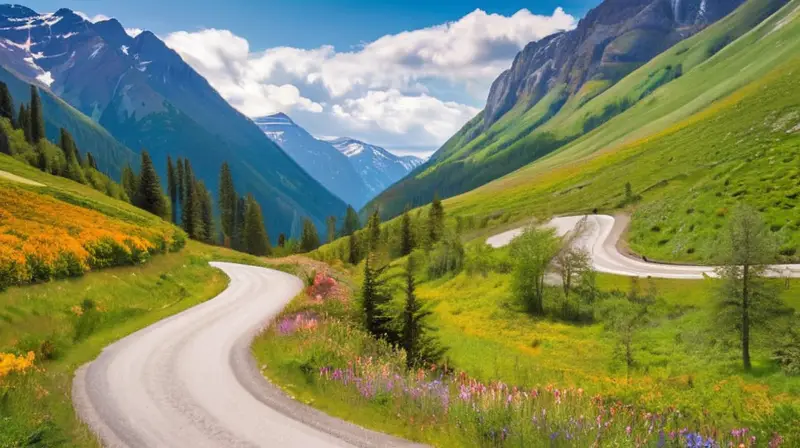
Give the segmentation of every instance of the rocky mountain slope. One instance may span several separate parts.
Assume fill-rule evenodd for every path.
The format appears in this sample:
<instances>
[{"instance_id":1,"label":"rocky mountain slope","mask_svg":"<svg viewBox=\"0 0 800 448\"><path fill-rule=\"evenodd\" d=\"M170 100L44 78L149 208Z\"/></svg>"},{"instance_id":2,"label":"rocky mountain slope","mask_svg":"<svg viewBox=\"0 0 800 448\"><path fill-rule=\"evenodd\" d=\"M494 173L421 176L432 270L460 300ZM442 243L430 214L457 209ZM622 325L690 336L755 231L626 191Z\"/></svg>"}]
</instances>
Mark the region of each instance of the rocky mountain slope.
<instances>
[{"instance_id":1,"label":"rocky mountain slope","mask_svg":"<svg viewBox=\"0 0 800 448\"><path fill-rule=\"evenodd\" d=\"M329 141L317 139L283 113L253 119L267 136L284 150L301 166L331 191L354 207L359 208L422 163L421 159L411 156L396 156L383 148L345 137Z\"/></svg>"},{"instance_id":2,"label":"rocky mountain slope","mask_svg":"<svg viewBox=\"0 0 800 448\"><path fill-rule=\"evenodd\" d=\"M146 31L134 37L129 36L119 22L113 19L97 23L88 22L70 10L62 9L50 14L40 14L26 7L3 5L0 10L0 64L27 80L34 80L49 87L54 93L104 127L119 141L133 149L147 148L151 153L161 174L165 173L166 155L191 158L196 175L214 192L217 188L219 166L226 160L231 163L238 190L252 192L262 205L270 232L273 237L281 232L298 233L302 216L309 216L321 227L327 215L341 215L346 205L316 181L264 135L252 121L234 109L197 73L152 33Z\"/></svg>"},{"instance_id":3,"label":"rocky mountain slope","mask_svg":"<svg viewBox=\"0 0 800 448\"><path fill-rule=\"evenodd\" d=\"M405 176L414 169L423 163L423 159L413 156L398 156L381 147L369 144L352 138L344 137L329 141L332 145L349 159L369 189L371 198L385 190L397 181Z\"/></svg>"},{"instance_id":4,"label":"rocky mountain slope","mask_svg":"<svg viewBox=\"0 0 800 448\"><path fill-rule=\"evenodd\" d=\"M253 120L269 138L278 145L304 169L330 191L347 203L357 208L361 207L375 195L370 194L366 186L354 169L349 160L328 143L317 139L282 113L258 118Z\"/></svg>"},{"instance_id":5,"label":"rocky mountain slope","mask_svg":"<svg viewBox=\"0 0 800 448\"><path fill-rule=\"evenodd\" d=\"M574 30L555 34L526 46L516 57L511 68L499 76L491 87L485 109L465 126L432 156L431 160L375 200L388 215L399 213L407 200L417 204L428 202L436 192L446 197L465 192L498 178L550 153L596 128L649 95L660 86L681 76L686 67L676 65L652 74L631 90L637 90L638 96L625 97L594 111L593 101L644 66L654 57L699 32L737 8L743 0L607 0L588 13ZM707 57L720 50L744 31L736 30L709 45ZM577 130L566 135L556 124L566 118L578 120Z\"/></svg>"}]
</instances>

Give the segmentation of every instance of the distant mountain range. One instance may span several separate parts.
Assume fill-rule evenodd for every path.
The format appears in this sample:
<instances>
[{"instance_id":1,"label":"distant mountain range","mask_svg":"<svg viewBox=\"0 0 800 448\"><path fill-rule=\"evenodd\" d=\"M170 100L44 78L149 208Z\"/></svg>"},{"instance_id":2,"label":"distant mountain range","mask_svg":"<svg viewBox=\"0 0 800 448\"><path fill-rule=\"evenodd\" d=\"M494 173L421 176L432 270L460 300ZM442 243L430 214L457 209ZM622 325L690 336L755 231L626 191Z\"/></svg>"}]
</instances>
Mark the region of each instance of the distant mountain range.
<instances>
[{"instance_id":1,"label":"distant mountain range","mask_svg":"<svg viewBox=\"0 0 800 448\"><path fill-rule=\"evenodd\" d=\"M196 72L151 32L145 31L135 37L130 36L116 19L93 23L85 20L69 9L60 9L54 13L42 14L20 5L0 5L0 63L7 71L6 79L12 76L48 87L53 93L90 118L84 126L97 130L101 126L122 144L91 145L77 137L81 149L96 153L103 169L115 174L130 159L129 147L135 151L145 148L151 153L161 176L165 175L167 155L190 158L197 177L203 180L212 192L216 192L220 166L224 160L231 164L237 189L243 193L251 191L262 205L270 234L274 238L280 233L299 234L301 219L308 215L321 229L328 215L343 216L345 203L321 185L259 130L252 121L234 109ZM50 115L59 112L45 105L46 121L58 127ZM17 101L28 98L15 95Z\"/></svg>"},{"instance_id":2,"label":"distant mountain range","mask_svg":"<svg viewBox=\"0 0 800 448\"><path fill-rule=\"evenodd\" d=\"M585 15L574 30L557 33L527 45L515 58L510 68L501 74L492 84L485 108L452 137L422 166L381 194L374 202L387 217L400 213L407 202L418 205L429 202L436 193L446 198L471 190L514 171L553 152L597 128L642 100L661 86L680 77L689 66L678 62L634 79L629 76L647 68L647 63L659 54L703 30L741 5L745 0L606 0ZM715 54L746 30L731 29L729 33L709 44L705 54L688 62L694 63ZM613 89L636 93L618 96L611 101L605 102ZM786 0L774 1L776 8Z\"/></svg>"},{"instance_id":3,"label":"distant mountain range","mask_svg":"<svg viewBox=\"0 0 800 448\"><path fill-rule=\"evenodd\" d=\"M346 137L328 141L316 138L282 112L274 115L253 119L259 128L317 180L335 194L356 208L360 208L368 201L421 164L423 159L412 156L397 156L382 148Z\"/></svg>"}]
</instances>

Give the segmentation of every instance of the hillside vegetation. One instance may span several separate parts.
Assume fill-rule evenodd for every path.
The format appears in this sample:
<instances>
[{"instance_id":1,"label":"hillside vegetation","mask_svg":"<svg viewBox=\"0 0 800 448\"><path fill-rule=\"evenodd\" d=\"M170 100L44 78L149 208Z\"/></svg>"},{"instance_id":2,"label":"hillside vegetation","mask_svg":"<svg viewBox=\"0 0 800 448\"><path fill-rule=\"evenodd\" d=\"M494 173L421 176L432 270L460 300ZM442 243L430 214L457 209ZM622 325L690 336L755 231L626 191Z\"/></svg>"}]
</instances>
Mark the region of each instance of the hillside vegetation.
<instances>
[{"instance_id":1,"label":"hillside vegetation","mask_svg":"<svg viewBox=\"0 0 800 448\"><path fill-rule=\"evenodd\" d=\"M640 85L637 80L683 61L683 76L657 89L647 97L597 129L524 168L470 192L445 201L450 210L466 222L485 227L493 222L517 222L533 216L544 217L554 214L599 211L614 213L624 209L633 213L630 241L631 248L653 259L711 261L717 236L732 204L743 201L758 208L783 240L783 259L793 260L800 241L796 219L797 160L800 143L800 86L798 82L800 39L799 2L793 1L705 61L700 62L710 43L738 29L739 19L758 17L765 2L751 1L724 20L661 55L586 105L610 103L624 97L626 87ZM563 133L580 126L579 119L556 121ZM632 197L625 196L625 183L631 184Z\"/></svg>"}]
</instances>

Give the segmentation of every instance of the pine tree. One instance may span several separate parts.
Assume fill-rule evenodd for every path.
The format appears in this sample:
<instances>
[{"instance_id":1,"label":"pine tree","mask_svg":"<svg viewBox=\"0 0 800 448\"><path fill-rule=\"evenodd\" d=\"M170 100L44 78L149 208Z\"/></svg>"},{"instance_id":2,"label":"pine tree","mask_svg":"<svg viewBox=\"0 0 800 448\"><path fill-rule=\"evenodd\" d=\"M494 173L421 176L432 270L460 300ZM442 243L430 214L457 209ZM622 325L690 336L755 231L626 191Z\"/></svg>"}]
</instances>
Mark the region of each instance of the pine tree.
<instances>
[{"instance_id":1,"label":"pine tree","mask_svg":"<svg viewBox=\"0 0 800 448\"><path fill-rule=\"evenodd\" d=\"M121 182L126 194L131 201L135 200L136 193L138 189L138 178L130 164L127 164L122 171Z\"/></svg>"},{"instance_id":2,"label":"pine tree","mask_svg":"<svg viewBox=\"0 0 800 448\"><path fill-rule=\"evenodd\" d=\"M184 196L182 208L182 224L184 229L189 236L194 239L199 239L199 236L202 235L202 224L200 214L199 198L196 188L196 183L190 163L188 159L184 159Z\"/></svg>"},{"instance_id":3,"label":"pine tree","mask_svg":"<svg viewBox=\"0 0 800 448\"><path fill-rule=\"evenodd\" d=\"M444 351L428 333L433 329L427 325L426 320L431 314L430 310L425 310L415 295L416 285L414 273L415 269L414 256L409 256L405 273L405 303L401 318L400 345L406 352L406 362L409 369L429 363L435 363L439 361Z\"/></svg>"},{"instance_id":4,"label":"pine tree","mask_svg":"<svg viewBox=\"0 0 800 448\"><path fill-rule=\"evenodd\" d=\"M22 130L26 140L29 143L33 143L30 118L28 110L24 104L20 104L20 107L18 115L18 128Z\"/></svg>"},{"instance_id":5,"label":"pine tree","mask_svg":"<svg viewBox=\"0 0 800 448\"><path fill-rule=\"evenodd\" d=\"M45 125L43 117L43 112L42 105L37 86L31 85L30 119L31 127L31 140L34 144L47 137L45 136Z\"/></svg>"},{"instance_id":6,"label":"pine tree","mask_svg":"<svg viewBox=\"0 0 800 448\"><path fill-rule=\"evenodd\" d=\"M244 236L245 232L244 228L245 224L247 203L244 197L239 197L236 202L236 205L234 219L234 224L231 237L231 247L236 250L241 251L245 250Z\"/></svg>"},{"instance_id":7,"label":"pine tree","mask_svg":"<svg viewBox=\"0 0 800 448\"><path fill-rule=\"evenodd\" d=\"M167 176L168 194L170 199L171 209L171 219L173 223L177 223L177 206L178 208L177 199L177 173L171 157L168 154L167 163Z\"/></svg>"},{"instance_id":8,"label":"pine tree","mask_svg":"<svg viewBox=\"0 0 800 448\"><path fill-rule=\"evenodd\" d=\"M392 295L386 279L385 274L388 266L384 266L379 268L375 268L373 254L369 254L366 259L364 269L364 277L362 285L362 293L361 302L365 325L367 329L374 337L386 339L391 342L396 342L397 336L390 330L390 325L391 319L385 315L385 306L391 301Z\"/></svg>"},{"instance_id":9,"label":"pine tree","mask_svg":"<svg viewBox=\"0 0 800 448\"><path fill-rule=\"evenodd\" d=\"M444 209L438 194L435 194L433 201L429 210L428 223L428 243L432 246L441 239L444 233Z\"/></svg>"},{"instance_id":10,"label":"pine tree","mask_svg":"<svg viewBox=\"0 0 800 448\"><path fill-rule=\"evenodd\" d=\"M358 214L352 206L349 206L348 205L342 230L342 236L350 236L356 231L360 229L360 224Z\"/></svg>"},{"instance_id":11,"label":"pine tree","mask_svg":"<svg viewBox=\"0 0 800 448\"><path fill-rule=\"evenodd\" d=\"M182 158L178 157L176 161L176 168L175 166L176 177L175 181L176 187L176 202L175 207L176 221L176 225L180 219L181 209L183 204L184 192L184 163Z\"/></svg>"},{"instance_id":12,"label":"pine tree","mask_svg":"<svg viewBox=\"0 0 800 448\"><path fill-rule=\"evenodd\" d=\"M278 247L283 248L285 247L286 243L286 236L284 233L280 233L278 239Z\"/></svg>"},{"instance_id":13,"label":"pine tree","mask_svg":"<svg viewBox=\"0 0 800 448\"><path fill-rule=\"evenodd\" d=\"M221 167L220 175L219 198L219 205L222 229L226 247L230 245L230 239L233 233L237 196L234 186L231 170L227 162L224 162Z\"/></svg>"},{"instance_id":14,"label":"pine tree","mask_svg":"<svg viewBox=\"0 0 800 448\"><path fill-rule=\"evenodd\" d=\"M211 244L214 242L214 233L213 210L212 198L210 193L203 182L201 181L197 183L196 189L199 201L200 211L200 219L202 223L202 232L199 236L201 241Z\"/></svg>"},{"instance_id":15,"label":"pine tree","mask_svg":"<svg viewBox=\"0 0 800 448\"><path fill-rule=\"evenodd\" d=\"M336 238L336 222L337 220L335 216L329 216L326 221L327 229L327 243L333 242Z\"/></svg>"},{"instance_id":16,"label":"pine tree","mask_svg":"<svg viewBox=\"0 0 800 448\"><path fill-rule=\"evenodd\" d=\"M348 263L355 265L360 262L360 254L358 244L358 233L354 233L348 237Z\"/></svg>"},{"instance_id":17,"label":"pine tree","mask_svg":"<svg viewBox=\"0 0 800 448\"><path fill-rule=\"evenodd\" d=\"M7 119L12 123L14 122L14 111L13 100L7 85L3 82L0 82L0 117L3 117Z\"/></svg>"},{"instance_id":18,"label":"pine tree","mask_svg":"<svg viewBox=\"0 0 800 448\"><path fill-rule=\"evenodd\" d=\"M8 155L12 155L12 153L9 138L5 131L4 127L0 126L0 152Z\"/></svg>"},{"instance_id":19,"label":"pine tree","mask_svg":"<svg viewBox=\"0 0 800 448\"><path fill-rule=\"evenodd\" d=\"M143 150L141 154L141 170L139 175L134 204L140 208L164 218L167 210L164 195L160 181L148 152Z\"/></svg>"},{"instance_id":20,"label":"pine tree","mask_svg":"<svg viewBox=\"0 0 800 448\"><path fill-rule=\"evenodd\" d=\"M86 155L86 162L89 167L95 170L98 170L98 166L96 161L91 153L92 152L87 152Z\"/></svg>"},{"instance_id":21,"label":"pine tree","mask_svg":"<svg viewBox=\"0 0 800 448\"><path fill-rule=\"evenodd\" d=\"M313 222L308 218L303 219L303 228L302 230L300 247L303 252L309 252L314 250L319 247L320 243L318 233L316 228Z\"/></svg>"},{"instance_id":22,"label":"pine tree","mask_svg":"<svg viewBox=\"0 0 800 448\"><path fill-rule=\"evenodd\" d=\"M271 250L267 232L264 223L261 208L252 195L248 195L247 201L245 221L245 237L246 251L251 254L259 256L265 256L270 254Z\"/></svg>"},{"instance_id":23,"label":"pine tree","mask_svg":"<svg viewBox=\"0 0 800 448\"><path fill-rule=\"evenodd\" d=\"M414 250L414 241L413 230L411 220L409 213L409 208L407 205L401 219L401 239L400 243L401 255L404 256L408 255Z\"/></svg>"},{"instance_id":24,"label":"pine tree","mask_svg":"<svg viewBox=\"0 0 800 448\"><path fill-rule=\"evenodd\" d=\"M68 161L73 158L77 159L77 148L75 143L71 135L66 129L60 127L60 132L59 145Z\"/></svg>"},{"instance_id":25,"label":"pine tree","mask_svg":"<svg viewBox=\"0 0 800 448\"><path fill-rule=\"evenodd\" d=\"M369 218L367 226L367 236L368 250L371 251L377 250L380 242L381 236L381 230L380 226L381 222L379 211L376 209Z\"/></svg>"}]
</instances>

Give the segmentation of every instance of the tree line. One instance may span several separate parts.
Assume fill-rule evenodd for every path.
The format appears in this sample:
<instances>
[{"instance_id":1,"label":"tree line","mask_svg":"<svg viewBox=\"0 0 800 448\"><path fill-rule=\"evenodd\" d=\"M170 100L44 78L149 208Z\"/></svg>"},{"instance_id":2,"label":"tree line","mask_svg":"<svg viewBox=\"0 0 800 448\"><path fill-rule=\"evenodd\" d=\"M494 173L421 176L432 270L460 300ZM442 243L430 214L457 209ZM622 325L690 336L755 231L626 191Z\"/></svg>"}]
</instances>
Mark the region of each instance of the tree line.
<instances>
[{"instance_id":1,"label":"tree line","mask_svg":"<svg viewBox=\"0 0 800 448\"><path fill-rule=\"evenodd\" d=\"M89 152L81 153L72 135L64 128L59 129L59 138L56 144L47 140L45 131L44 110L37 86L30 85L30 103L20 102L18 110L15 111L13 99L6 83L0 82L0 153L4 153L50 174L62 177L87 185L112 197L129 202L129 198L118 183L114 182L110 177L99 171L95 157Z\"/></svg>"}]
</instances>

